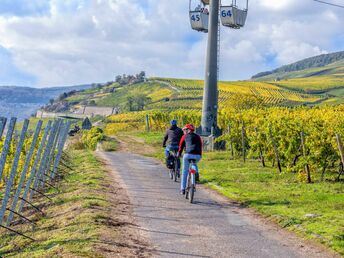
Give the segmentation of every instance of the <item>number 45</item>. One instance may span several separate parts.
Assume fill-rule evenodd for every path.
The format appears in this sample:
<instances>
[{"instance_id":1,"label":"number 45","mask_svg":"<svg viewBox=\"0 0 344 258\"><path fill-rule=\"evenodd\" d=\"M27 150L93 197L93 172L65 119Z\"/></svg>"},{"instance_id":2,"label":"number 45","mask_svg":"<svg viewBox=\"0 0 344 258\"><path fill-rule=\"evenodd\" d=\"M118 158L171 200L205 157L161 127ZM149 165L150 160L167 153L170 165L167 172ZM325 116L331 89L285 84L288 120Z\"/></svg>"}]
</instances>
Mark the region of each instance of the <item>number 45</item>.
<instances>
[{"instance_id":1,"label":"number 45","mask_svg":"<svg viewBox=\"0 0 344 258\"><path fill-rule=\"evenodd\" d=\"M200 15L192 15L191 18L192 21L200 21Z\"/></svg>"}]
</instances>

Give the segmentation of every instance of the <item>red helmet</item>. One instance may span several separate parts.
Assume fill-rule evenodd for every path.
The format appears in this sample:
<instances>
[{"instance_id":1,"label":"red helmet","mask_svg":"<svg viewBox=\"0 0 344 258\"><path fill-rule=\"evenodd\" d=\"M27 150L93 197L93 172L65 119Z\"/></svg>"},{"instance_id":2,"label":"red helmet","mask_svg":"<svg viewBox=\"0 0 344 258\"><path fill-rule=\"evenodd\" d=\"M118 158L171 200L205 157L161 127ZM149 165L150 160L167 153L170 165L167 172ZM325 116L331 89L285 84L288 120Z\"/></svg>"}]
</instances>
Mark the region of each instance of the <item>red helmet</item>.
<instances>
[{"instance_id":1,"label":"red helmet","mask_svg":"<svg viewBox=\"0 0 344 258\"><path fill-rule=\"evenodd\" d=\"M192 131L195 131L195 129L194 125L190 124L186 124L183 129L183 130L188 129Z\"/></svg>"}]
</instances>

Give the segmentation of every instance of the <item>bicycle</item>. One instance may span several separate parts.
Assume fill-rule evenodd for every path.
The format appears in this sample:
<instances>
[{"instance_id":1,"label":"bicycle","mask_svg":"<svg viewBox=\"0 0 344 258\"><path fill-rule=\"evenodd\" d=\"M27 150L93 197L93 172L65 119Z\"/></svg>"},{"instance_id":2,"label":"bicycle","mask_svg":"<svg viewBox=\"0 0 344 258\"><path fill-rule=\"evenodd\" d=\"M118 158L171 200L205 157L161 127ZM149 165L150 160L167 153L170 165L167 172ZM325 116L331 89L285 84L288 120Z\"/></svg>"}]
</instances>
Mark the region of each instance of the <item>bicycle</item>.
<instances>
[{"instance_id":1,"label":"bicycle","mask_svg":"<svg viewBox=\"0 0 344 258\"><path fill-rule=\"evenodd\" d=\"M190 159L189 162L189 169L187 179L187 183L185 191L185 198L188 199L189 199L190 203L193 203L194 195L196 188L196 178L197 168L197 164L195 159Z\"/></svg>"},{"instance_id":2,"label":"bicycle","mask_svg":"<svg viewBox=\"0 0 344 258\"><path fill-rule=\"evenodd\" d=\"M179 172L177 168L179 159L177 155L177 151L174 150L169 153L173 156L173 159L174 157L173 164L170 169L169 171L170 179L173 180L173 178L175 182L177 182L177 178L181 177L180 176Z\"/></svg>"}]
</instances>

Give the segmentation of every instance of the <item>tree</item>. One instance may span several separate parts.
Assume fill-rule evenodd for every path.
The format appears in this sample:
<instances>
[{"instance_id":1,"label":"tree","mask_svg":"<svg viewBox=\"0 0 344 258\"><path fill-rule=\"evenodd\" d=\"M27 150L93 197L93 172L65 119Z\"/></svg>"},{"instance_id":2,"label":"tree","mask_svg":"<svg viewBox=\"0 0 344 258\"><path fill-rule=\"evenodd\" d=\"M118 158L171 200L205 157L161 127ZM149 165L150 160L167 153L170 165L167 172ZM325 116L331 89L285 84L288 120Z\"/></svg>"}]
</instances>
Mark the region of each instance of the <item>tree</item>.
<instances>
[{"instance_id":1,"label":"tree","mask_svg":"<svg viewBox=\"0 0 344 258\"><path fill-rule=\"evenodd\" d=\"M129 110L130 111L134 111L134 107L133 106L134 102L134 98L132 96L128 96L130 97L127 97L127 106Z\"/></svg>"},{"instance_id":2,"label":"tree","mask_svg":"<svg viewBox=\"0 0 344 258\"><path fill-rule=\"evenodd\" d=\"M96 106L96 104L95 100L91 100L90 102L89 100L89 105L92 106Z\"/></svg>"},{"instance_id":3,"label":"tree","mask_svg":"<svg viewBox=\"0 0 344 258\"><path fill-rule=\"evenodd\" d=\"M115 82L118 83L122 80L122 79L121 75L117 75L115 78Z\"/></svg>"},{"instance_id":4,"label":"tree","mask_svg":"<svg viewBox=\"0 0 344 258\"><path fill-rule=\"evenodd\" d=\"M59 95L58 100L61 101L68 97L68 95L65 91L63 94Z\"/></svg>"},{"instance_id":5,"label":"tree","mask_svg":"<svg viewBox=\"0 0 344 258\"><path fill-rule=\"evenodd\" d=\"M127 103L126 105L129 111L143 111L147 104L148 104L151 102L151 98L150 98L143 94L138 94L140 95L132 96L127 97Z\"/></svg>"},{"instance_id":6,"label":"tree","mask_svg":"<svg viewBox=\"0 0 344 258\"><path fill-rule=\"evenodd\" d=\"M141 95L137 95L135 98L136 103L137 107L137 111L141 111L144 110L145 106L151 102L151 98L150 98L143 94L139 94Z\"/></svg>"}]
</instances>

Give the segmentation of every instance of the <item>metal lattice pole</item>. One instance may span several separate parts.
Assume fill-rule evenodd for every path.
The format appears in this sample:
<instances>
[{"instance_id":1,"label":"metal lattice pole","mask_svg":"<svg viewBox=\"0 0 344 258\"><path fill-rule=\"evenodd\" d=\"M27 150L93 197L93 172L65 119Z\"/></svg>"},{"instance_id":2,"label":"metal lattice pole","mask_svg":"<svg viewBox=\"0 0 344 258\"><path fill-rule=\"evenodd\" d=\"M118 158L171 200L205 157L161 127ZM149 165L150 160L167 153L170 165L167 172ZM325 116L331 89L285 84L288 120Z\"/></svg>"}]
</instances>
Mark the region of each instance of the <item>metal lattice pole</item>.
<instances>
[{"instance_id":1,"label":"metal lattice pole","mask_svg":"<svg viewBox=\"0 0 344 258\"><path fill-rule=\"evenodd\" d=\"M13 133L17 118L11 118L9 126L7 131L6 138L1 154L0 161L0 179L1 179L6 161L9 149L12 141Z\"/></svg>"},{"instance_id":2,"label":"metal lattice pole","mask_svg":"<svg viewBox=\"0 0 344 258\"><path fill-rule=\"evenodd\" d=\"M14 213L11 211L15 211L24 182L33 155L38 138L43 123L40 119L37 124L34 136L27 156L25 162L17 188L12 202L10 210L11 210L9 215L7 219L7 227L12 221Z\"/></svg>"},{"instance_id":3,"label":"metal lattice pole","mask_svg":"<svg viewBox=\"0 0 344 258\"><path fill-rule=\"evenodd\" d=\"M43 150L43 149L46 144L47 139L51 128L52 121L48 121L48 123L44 131L44 132L38 151L33 165L31 169L29 178L26 183L25 189L23 195L21 199L22 200L20 204L18 209L18 213L21 213L30 190L31 185L34 179L35 173L36 175L37 167L39 162L42 158L41 157Z\"/></svg>"},{"instance_id":4,"label":"metal lattice pole","mask_svg":"<svg viewBox=\"0 0 344 258\"><path fill-rule=\"evenodd\" d=\"M28 127L29 123L29 120L25 119L24 122L20 137L20 139L17 145L15 154L12 166L9 177L7 181L5 193L2 203L0 211L0 224L2 224L6 209L8 201L9 201L10 194L14 179L17 172L17 169L20 156L22 150Z\"/></svg>"}]
</instances>

